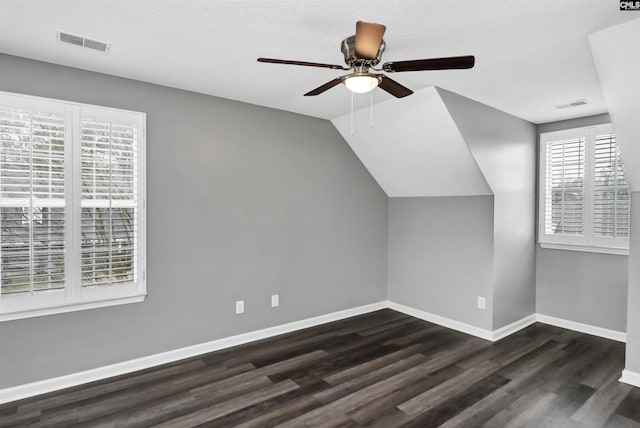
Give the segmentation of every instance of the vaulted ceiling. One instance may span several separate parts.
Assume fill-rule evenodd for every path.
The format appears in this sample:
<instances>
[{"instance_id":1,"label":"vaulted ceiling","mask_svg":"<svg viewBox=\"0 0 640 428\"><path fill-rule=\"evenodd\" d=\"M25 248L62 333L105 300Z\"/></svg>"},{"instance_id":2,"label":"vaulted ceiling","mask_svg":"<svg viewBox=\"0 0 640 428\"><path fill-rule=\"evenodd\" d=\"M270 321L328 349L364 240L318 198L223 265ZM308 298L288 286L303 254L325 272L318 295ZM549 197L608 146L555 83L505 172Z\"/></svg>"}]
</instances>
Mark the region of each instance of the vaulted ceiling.
<instances>
[{"instance_id":1,"label":"vaulted ceiling","mask_svg":"<svg viewBox=\"0 0 640 428\"><path fill-rule=\"evenodd\" d=\"M473 70L397 73L394 78L415 91L435 85L536 123L589 115L607 111L589 47L587 35L610 26L636 18L637 14L619 11L617 2L610 0L560 1L556 0L518 1L494 0L455 2L448 0L419 1L359 0L213 0L0 0L0 52L156 83L328 119L344 115L351 108L348 90L341 85L318 97L302 97L304 93L339 75L340 71L258 63L255 58L262 56L340 64L343 60L339 47L342 39L354 33L356 20L384 23L387 27L384 61L473 54L477 59ZM111 48L107 54L61 43L55 39L58 30L109 43ZM590 105L557 111L554 106L578 99L589 99ZM391 96L377 89L373 94L375 103L389 100ZM360 107L371 100L361 96L355 102Z\"/></svg>"},{"instance_id":2,"label":"vaulted ceiling","mask_svg":"<svg viewBox=\"0 0 640 428\"><path fill-rule=\"evenodd\" d=\"M485 195L493 194L474 158L436 88L430 87L418 91L407 99L390 99L376 105L371 124L370 109L366 108L356 111L352 118L349 113L331 121L389 197Z\"/></svg>"}]
</instances>

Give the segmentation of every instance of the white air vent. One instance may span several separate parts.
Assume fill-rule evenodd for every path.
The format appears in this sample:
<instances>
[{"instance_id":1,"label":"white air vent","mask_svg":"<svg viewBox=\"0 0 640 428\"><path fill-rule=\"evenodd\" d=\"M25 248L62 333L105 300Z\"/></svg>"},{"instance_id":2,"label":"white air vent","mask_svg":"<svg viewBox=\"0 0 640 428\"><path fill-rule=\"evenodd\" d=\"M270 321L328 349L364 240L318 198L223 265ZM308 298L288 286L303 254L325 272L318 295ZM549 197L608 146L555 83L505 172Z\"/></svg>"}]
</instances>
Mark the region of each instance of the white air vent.
<instances>
[{"instance_id":1,"label":"white air vent","mask_svg":"<svg viewBox=\"0 0 640 428\"><path fill-rule=\"evenodd\" d=\"M585 99L582 99L574 101L568 103L555 106L557 110L558 109L564 109L569 108L576 107L589 104L589 101Z\"/></svg>"},{"instance_id":2,"label":"white air vent","mask_svg":"<svg viewBox=\"0 0 640 428\"><path fill-rule=\"evenodd\" d=\"M81 46L103 52L108 52L111 46L106 43L89 39L79 36L63 32L58 32L57 37L60 42L72 44L77 46Z\"/></svg>"}]
</instances>

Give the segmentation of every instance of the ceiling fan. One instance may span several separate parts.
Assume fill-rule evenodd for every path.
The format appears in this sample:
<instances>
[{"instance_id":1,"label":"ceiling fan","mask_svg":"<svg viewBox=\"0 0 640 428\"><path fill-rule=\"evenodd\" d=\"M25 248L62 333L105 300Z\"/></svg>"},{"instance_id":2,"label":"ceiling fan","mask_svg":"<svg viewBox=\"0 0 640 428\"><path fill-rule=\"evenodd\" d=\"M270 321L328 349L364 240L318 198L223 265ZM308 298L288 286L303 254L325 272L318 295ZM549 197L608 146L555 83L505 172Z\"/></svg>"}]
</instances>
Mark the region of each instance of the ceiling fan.
<instances>
[{"instance_id":1,"label":"ceiling fan","mask_svg":"<svg viewBox=\"0 0 640 428\"><path fill-rule=\"evenodd\" d=\"M340 45L347 67L339 65L300 61L296 61L268 58L257 58L258 62L306 66L351 71L351 73L334 79L303 95L312 96L318 95L342 83L353 92L365 93L379 87L397 98L401 98L413 94L411 90L385 75L372 73L369 70L384 71L388 73L414 71L456 69L468 69L473 67L475 62L474 56L465 56L410 60L384 63L381 69L374 67L380 62L382 54L385 48L383 37L386 27L381 24L358 21L356 25L356 34L343 40Z\"/></svg>"}]
</instances>

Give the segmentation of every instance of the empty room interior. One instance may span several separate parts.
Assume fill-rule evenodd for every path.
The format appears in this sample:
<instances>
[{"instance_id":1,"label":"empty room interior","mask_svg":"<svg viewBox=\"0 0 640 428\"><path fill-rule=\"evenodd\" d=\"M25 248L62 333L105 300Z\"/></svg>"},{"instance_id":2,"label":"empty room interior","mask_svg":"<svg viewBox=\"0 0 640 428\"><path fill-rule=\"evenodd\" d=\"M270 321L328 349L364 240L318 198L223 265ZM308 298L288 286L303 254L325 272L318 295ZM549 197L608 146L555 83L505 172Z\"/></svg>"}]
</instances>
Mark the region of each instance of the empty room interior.
<instances>
[{"instance_id":1,"label":"empty room interior","mask_svg":"<svg viewBox=\"0 0 640 428\"><path fill-rule=\"evenodd\" d=\"M640 427L640 2L620 0L344 1L234 0L0 0L0 427L196 427Z\"/></svg>"}]
</instances>

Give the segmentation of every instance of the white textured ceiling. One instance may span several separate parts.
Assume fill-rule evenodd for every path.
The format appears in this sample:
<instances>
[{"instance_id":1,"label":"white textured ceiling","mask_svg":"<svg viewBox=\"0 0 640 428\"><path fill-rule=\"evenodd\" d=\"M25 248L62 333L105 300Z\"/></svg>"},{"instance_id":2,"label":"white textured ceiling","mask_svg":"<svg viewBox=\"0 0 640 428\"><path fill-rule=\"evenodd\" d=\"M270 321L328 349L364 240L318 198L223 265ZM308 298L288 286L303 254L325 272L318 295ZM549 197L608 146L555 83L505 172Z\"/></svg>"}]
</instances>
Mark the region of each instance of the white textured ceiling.
<instances>
[{"instance_id":1,"label":"white textured ceiling","mask_svg":"<svg viewBox=\"0 0 640 428\"><path fill-rule=\"evenodd\" d=\"M379 22L387 25L385 61L474 54L477 58L474 70L398 73L392 77L414 90L436 85L534 122L539 123L605 112L606 108L590 52L587 34L637 17L634 12L619 12L617 0L488 0L459 2L448 0L361 0L357 1L339 0L216 0L0 0L0 52L146 81L324 118L333 118L345 114L349 108L348 92L341 85L318 97L302 97L303 93L339 75L340 71L258 63L254 59L261 56L342 64L339 44L343 38L353 34L356 20ZM55 35L58 29L112 44L111 51L105 54L56 42ZM590 99L591 105L558 111L553 106L582 98ZM389 100L391 96L376 89L374 102Z\"/></svg>"},{"instance_id":2,"label":"white textured ceiling","mask_svg":"<svg viewBox=\"0 0 640 428\"><path fill-rule=\"evenodd\" d=\"M353 134L351 130L351 114L332 119L332 122L388 196L393 197L492 195L491 191L463 138L436 89L429 86L404 99L391 99L377 104L374 108L373 127L370 127L370 109L366 107L356 111L353 116Z\"/></svg>"}]
</instances>

